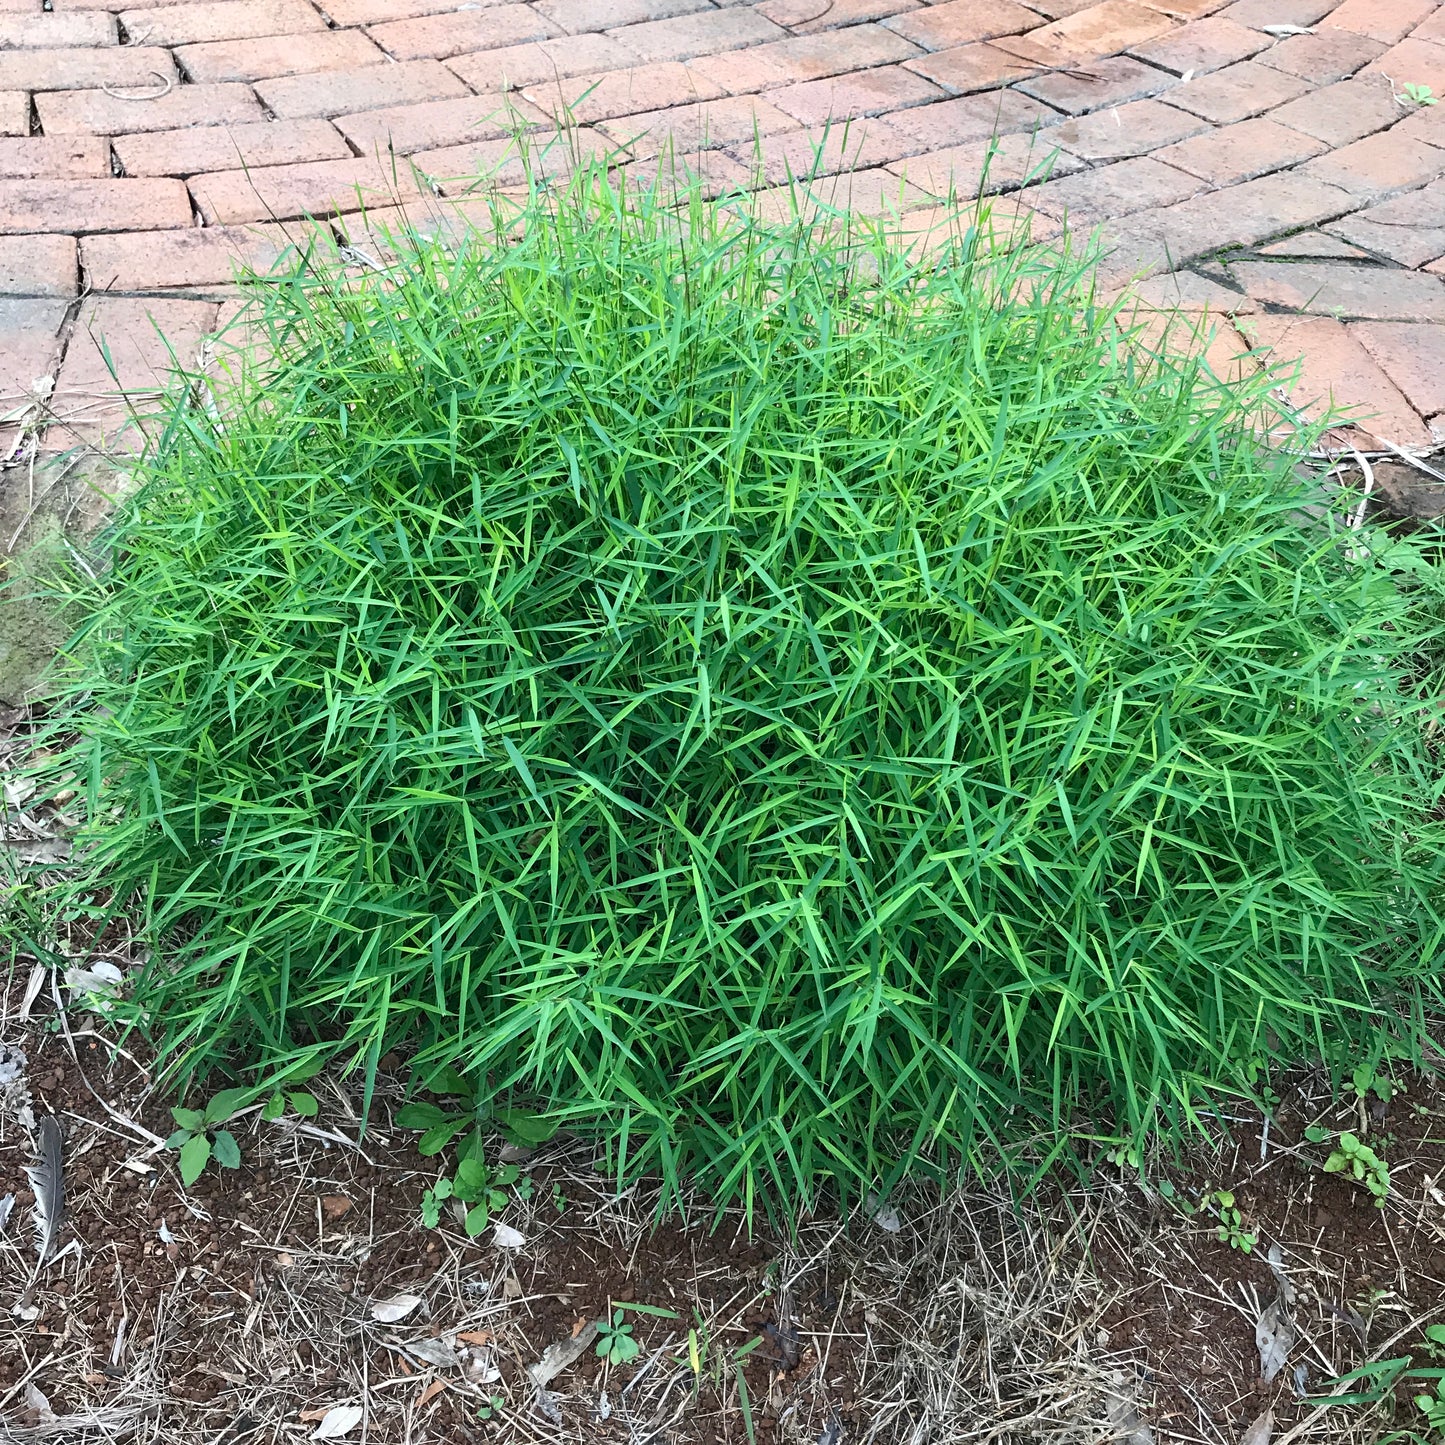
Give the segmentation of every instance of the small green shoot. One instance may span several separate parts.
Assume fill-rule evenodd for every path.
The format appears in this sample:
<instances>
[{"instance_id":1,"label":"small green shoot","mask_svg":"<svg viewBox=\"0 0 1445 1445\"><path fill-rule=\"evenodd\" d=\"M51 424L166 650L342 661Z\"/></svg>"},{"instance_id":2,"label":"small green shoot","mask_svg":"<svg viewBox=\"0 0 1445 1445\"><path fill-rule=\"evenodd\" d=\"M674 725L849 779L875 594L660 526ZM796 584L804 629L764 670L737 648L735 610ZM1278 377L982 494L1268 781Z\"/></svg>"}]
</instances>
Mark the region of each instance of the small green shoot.
<instances>
[{"instance_id":1,"label":"small green shoot","mask_svg":"<svg viewBox=\"0 0 1445 1445\"><path fill-rule=\"evenodd\" d=\"M292 1091L284 1092L277 1090L268 1098L261 1111L261 1118L269 1122L277 1120L283 1116L288 1105L298 1117L306 1119L315 1118L319 1111L319 1104L314 1095L306 1091Z\"/></svg>"},{"instance_id":2,"label":"small green shoot","mask_svg":"<svg viewBox=\"0 0 1445 1445\"><path fill-rule=\"evenodd\" d=\"M1251 1254L1257 1243L1257 1234L1243 1230L1241 1210L1237 1207L1235 1193L1226 1189L1220 1189L1202 1197L1201 1207L1214 1214L1219 1221L1215 1232L1218 1239L1245 1254Z\"/></svg>"},{"instance_id":3,"label":"small green shoot","mask_svg":"<svg viewBox=\"0 0 1445 1445\"><path fill-rule=\"evenodd\" d=\"M229 1089L216 1094L201 1111L173 1106L171 1113L177 1128L166 1141L166 1147L179 1150L179 1166L183 1185L192 1186L212 1158L223 1168L234 1169L241 1165L240 1148L233 1134L219 1126L229 1121L250 1102L254 1091L246 1089Z\"/></svg>"},{"instance_id":4,"label":"small green shoot","mask_svg":"<svg viewBox=\"0 0 1445 1445\"><path fill-rule=\"evenodd\" d=\"M1435 106L1438 102L1438 98L1434 94L1431 86L1418 83L1405 83L1401 88L1401 93L1406 101L1418 106Z\"/></svg>"},{"instance_id":5,"label":"small green shoot","mask_svg":"<svg viewBox=\"0 0 1445 1445\"><path fill-rule=\"evenodd\" d=\"M598 1321L598 1338L594 1353L611 1365L622 1365L635 1359L641 1354L641 1344L634 1338L632 1325L626 1322L625 1312L619 1307L613 1312L610 1322L606 1320Z\"/></svg>"},{"instance_id":6,"label":"small green shoot","mask_svg":"<svg viewBox=\"0 0 1445 1445\"><path fill-rule=\"evenodd\" d=\"M553 1183L551 1193L551 1203L558 1214L564 1213L568 1204L567 1198L560 1184Z\"/></svg>"},{"instance_id":7,"label":"small green shoot","mask_svg":"<svg viewBox=\"0 0 1445 1445\"><path fill-rule=\"evenodd\" d=\"M493 1418L500 1413L505 1404L505 1398L500 1395L492 1395L485 1404L478 1407L477 1414L479 1419L485 1421Z\"/></svg>"},{"instance_id":8,"label":"small green shoot","mask_svg":"<svg viewBox=\"0 0 1445 1445\"><path fill-rule=\"evenodd\" d=\"M1343 1173L1363 1184L1374 1198L1376 1208L1383 1208L1390 1189L1390 1177L1388 1165L1372 1148L1365 1144L1354 1133L1346 1132L1340 1134L1335 1148L1323 1165L1324 1173Z\"/></svg>"}]
</instances>

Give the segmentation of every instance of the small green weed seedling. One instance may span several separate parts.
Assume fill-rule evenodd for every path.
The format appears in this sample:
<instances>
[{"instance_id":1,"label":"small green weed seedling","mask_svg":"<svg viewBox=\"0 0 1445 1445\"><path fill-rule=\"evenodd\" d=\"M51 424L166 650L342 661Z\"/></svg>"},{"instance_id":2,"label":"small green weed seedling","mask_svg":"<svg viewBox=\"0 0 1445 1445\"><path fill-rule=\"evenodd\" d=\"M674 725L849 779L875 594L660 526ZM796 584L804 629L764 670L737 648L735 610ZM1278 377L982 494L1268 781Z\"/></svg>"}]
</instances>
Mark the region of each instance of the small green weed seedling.
<instances>
[{"instance_id":1,"label":"small green weed seedling","mask_svg":"<svg viewBox=\"0 0 1445 1445\"><path fill-rule=\"evenodd\" d=\"M1219 1221L1216 1231L1217 1238L1245 1254L1252 1253L1257 1243L1257 1234L1243 1230L1241 1212L1237 1206L1234 1193L1224 1188L1207 1194L1201 1199L1201 1207L1216 1216Z\"/></svg>"},{"instance_id":2,"label":"small green weed seedling","mask_svg":"<svg viewBox=\"0 0 1445 1445\"><path fill-rule=\"evenodd\" d=\"M1345 1131L1339 1135L1336 1146L1323 1165L1324 1172L1345 1174L1365 1186L1372 1195L1376 1208L1383 1208L1390 1189L1390 1178L1388 1164L1355 1134ZM1319 1126L1311 1126L1305 1130L1305 1136L1311 1143L1324 1143L1329 1137L1329 1132Z\"/></svg>"},{"instance_id":3,"label":"small green weed seedling","mask_svg":"<svg viewBox=\"0 0 1445 1445\"><path fill-rule=\"evenodd\" d=\"M453 1177L442 1176L423 1196L422 1205L423 1224L429 1228L436 1228L440 1221L442 1205L453 1197L468 1206L464 1226L467 1235L474 1238L486 1228L493 1214L503 1209L507 1202L506 1189L518 1182L519 1171L516 1165L503 1165L490 1169L478 1155L470 1155L459 1160Z\"/></svg>"},{"instance_id":4,"label":"small green weed seedling","mask_svg":"<svg viewBox=\"0 0 1445 1445\"><path fill-rule=\"evenodd\" d=\"M566 1211L568 1202L565 1194L559 1183L553 1183L551 1193L551 1200L556 1212L560 1214Z\"/></svg>"},{"instance_id":5,"label":"small green weed seedling","mask_svg":"<svg viewBox=\"0 0 1445 1445\"><path fill-rule=\"evenodd\" d=\"M676 1320L678 1316L674 1311L639 1303L618 1303L614 1307L609 1318L597 1321L598 1339L595 1351L598 1357L614 1365L628 1363L640 1355L642 1346L633 1335L633 1327L626 1319L628 1312L659 1318Z\"/></svg>"},{"instance_id":6,"label":"small green weed seedling","mask_svg":"<svg viewBox=\"0 0 1445 1445\"><path fill-rule=\"evenodd\" d=\"M1401 93L1408 102L1420 106L1433 106L1438 103L1438 99L1434 94L1431 86L1417 83L1405 83L1401 89Z\"/></svg>"},{"instance_id":7,"label":"small green weed seedling","mask_svg":"<svg viewBox=\"0 0 1445 1445\"><path fill-rule=\"evenodd\" d=\"M500 1413L505 1404L505 1398L500 1395L493 1395L488 1398L487 1402L480 1406L477 1411L478 1418L484 1421L489 1420Z\"/></svg>"},{"instance_id":8,"label":"small green weed seedling","mask_svg":"<svg viewBox=\"0 0 1445 1445\"><path fill-rule=\"evenodd\" d=\"M231 1132L218 1126L228 1122L252 1100L254 1090L232 1089L217 1093L201 1111L173 1106L171 1113L178 1127L166 1141L166 1147L180 1150L179 1166L183 1184L188 1187L194 1183L212 1157L221 1167L233 1169L240 1167L241 1157L239 1145Z\"/></svg>"},{"instance_id":9,"label":"small green weed seedling","mask_svg":"<svg viewBox=\"0 0 1445 1445\"><path fill-rule=\"evenodd\" d=\"M308 1119L316 1117L319 1111L319 1104L314 1095L307 1091L285 1091L277 1090L268 1098L261 1111L262 1120L275 1121L283 1116L288 1105L298 1117Z\"/></svg>"},{"instance_id":10,"label":"small green weed seedling","mask_svg":"<svg viewBox=\"0 0 1445 1445\"><path fill-rule=\"evenodd\" d=\"M1354 1070L1351 1077L1352 1087L1357 1099L1364 1101L1372 1094L1383 1103L1387 1103L1398 1094L1404 1092L1393 1080L1388 1073L1383 1071L1377 1066L1361 1065Z\"/></svg>"}]
</instances>

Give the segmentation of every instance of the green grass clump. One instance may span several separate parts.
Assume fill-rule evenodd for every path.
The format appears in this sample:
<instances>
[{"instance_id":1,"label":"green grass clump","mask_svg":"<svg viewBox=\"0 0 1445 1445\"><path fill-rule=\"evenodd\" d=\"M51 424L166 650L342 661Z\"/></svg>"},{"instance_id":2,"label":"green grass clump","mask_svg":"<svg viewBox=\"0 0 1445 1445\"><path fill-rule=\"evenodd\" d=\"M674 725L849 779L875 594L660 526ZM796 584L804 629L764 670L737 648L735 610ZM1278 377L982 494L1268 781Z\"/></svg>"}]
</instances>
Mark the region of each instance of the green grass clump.
<instances>
[{"instance_id":1,"label":"green grass clump","mask_svg":"<svg viewBox=\"0 0 1445 1445\"><path fill-rule=\"evenodd\" d=\"M265 295L274 366L225 402L226 424L180 404L138 496L122 511L69 656L82 675L65 712L92 819L81 891L139 911L155 950L134 1002L178 1071L273 1064L313 1045L366 1066L397 1044L598 1139L620 1177L646 1169L748 1202L807 1200L828 1182L849 1192L915 1167L987 1160L1112 1109L1120 1134L1179 1129L1214 1090L1245 1087L1270 1063L1367 1051L1385 1023L1437 999L1444 864L1436 778L1407 680L1422 637L1387 565L1305 515L1306 485L1247 429L1264 389L1214 387L1193 363L1142 368L1087 290L1087 268L1029 251L994 257L969 229L938 265L828 224L769 226L727 205L677 212L588 176L509 227L447 247L414 241L388 276L313 272Z\"/></svg>"}]
</instances>

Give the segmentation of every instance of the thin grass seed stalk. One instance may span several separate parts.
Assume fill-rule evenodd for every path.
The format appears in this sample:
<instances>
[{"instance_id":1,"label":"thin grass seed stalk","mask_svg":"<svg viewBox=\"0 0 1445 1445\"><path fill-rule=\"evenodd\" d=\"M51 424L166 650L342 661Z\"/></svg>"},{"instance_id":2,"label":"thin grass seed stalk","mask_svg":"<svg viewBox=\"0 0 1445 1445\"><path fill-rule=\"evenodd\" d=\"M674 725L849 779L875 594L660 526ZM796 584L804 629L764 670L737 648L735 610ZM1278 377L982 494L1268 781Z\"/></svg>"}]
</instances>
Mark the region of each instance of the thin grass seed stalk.
<instances>
[{"instance_id":1,"label":"thin grass seed stalk","mask_svg":"<svg viewBox=\"0 0 1445 1445\"><path fill-rule=\"evenodd\" d=\"M1180 1129L1212 1091L1247 1087L1263 1065L1370 1047L1382 1026L1438 1000L1443 830L1426 816L1439 791L1403 679L1422 640L1407 596L1376 556L1348 559L1331 529L1300 526L1305 487L1245 426L1263 388L1205 386L1195 363L1144 368L1088 292L1085 269L1031 252L991 256L971 232L940 267L915 261L824 225L776 226L694 203L688 223L591 175L503 237L407 246L390 278L327 276L264 292L275 372L230 398L226 427L178 407L141 495L123 510L70 652L86 678L68 699L92 811L85 879L142 910L157 947L134 1006L179 1071L263 1064L309 1044L370 1066L385 1048L412 1048L423 1071L446 1062L598 1139L620 1177L651 1169L751 1203L807 1200L828 1180L850 1192L912 1167L996 1160L1019 1141L1112 1109L1122 1133Z\"/></svg>"}]
</instances>

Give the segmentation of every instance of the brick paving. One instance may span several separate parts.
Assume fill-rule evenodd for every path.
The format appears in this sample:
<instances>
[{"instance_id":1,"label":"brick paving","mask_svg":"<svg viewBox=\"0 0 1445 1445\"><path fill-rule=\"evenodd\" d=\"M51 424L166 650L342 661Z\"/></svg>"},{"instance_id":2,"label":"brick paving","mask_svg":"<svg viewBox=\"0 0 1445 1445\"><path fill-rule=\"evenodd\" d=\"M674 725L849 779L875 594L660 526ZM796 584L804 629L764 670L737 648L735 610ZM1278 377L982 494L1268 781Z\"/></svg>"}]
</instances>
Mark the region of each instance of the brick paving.
<instances>
[{"instance_id":1,"label":"brick paving","mask_svg":"<svg viewBox=\"0 0 1445 1445\"><path fill-rule=\"evenodd\" d=\"M1301 357L1296 401L1358 408L1354 442L1422 449L1445 443L1445 105L1422 104L1420 86L1445 97L1445 0L501 0L0 0L0 459L14 448L13 414L49 376L53 422L39 447L130 446L116 389L154 390L174 354L186 361L226 317L234 265L273 266L302 216L324 217L338 241L366 232L359 210L418 218L468 194L479 172L503 163L516 125L539 134L570 113L583 154L608 156L642 181L656 175L669 142L715 188L755 185L765 208L787 209L795 192L871 211L904 211L924 232L955 198L977 195L985 155L997 144L986 179L1002 227L1028 221L1035 237L1099 227L1106 292L1134 282L1144 308L1214 317L1200 343L1221 371ZM565 169L567 151L554 147L544 165Z\"/></svg>"}]
</instances>

